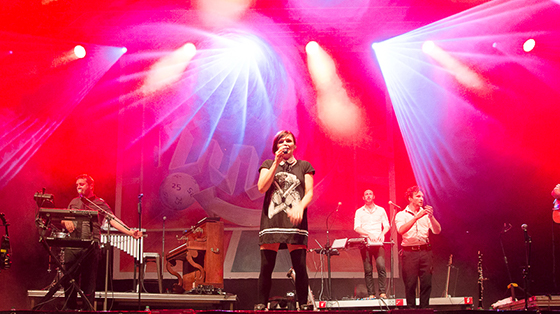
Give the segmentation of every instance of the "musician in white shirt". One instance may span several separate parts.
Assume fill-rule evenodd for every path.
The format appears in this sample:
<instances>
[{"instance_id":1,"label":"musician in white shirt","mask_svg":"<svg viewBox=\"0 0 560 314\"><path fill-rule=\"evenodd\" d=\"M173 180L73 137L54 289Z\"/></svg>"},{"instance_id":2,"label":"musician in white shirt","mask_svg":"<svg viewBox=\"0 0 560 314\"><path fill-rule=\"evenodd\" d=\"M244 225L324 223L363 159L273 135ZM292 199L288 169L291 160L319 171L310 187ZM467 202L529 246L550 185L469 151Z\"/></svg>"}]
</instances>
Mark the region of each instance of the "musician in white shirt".
<instances>
[{"instance_id":1,"label":"musician in white shirt","mask_svg":"<svg viewBox=\"0 0 560 314\"><path fill-rule=\"evenodd\" d=\"M379 297L386 298L386 284L385 253L383 245L386 233L389 231L390 226L386 212L384 208L374 203L375 196L372 190L365 190L363 198L365 204L356 211L354 221L354 230L367 240L367 245L360 248L364 269L364 276L368 292L369 298L375 298L375 292L372 261L375 260L378 275Z\"/></svg>"},{"instance_id":2,"label":"musician in white shirt","mask_svg":"<svg viewBox=\"0 0 560 314\"><path fill-rule=\"evenodd\" d=\"M406 190L406 196L409 202L408 206L397 214L395 218L395 223L398 233L402 235L402 274L405 287L405 291L407 307L412 308L416 307L416 290L418 278L420 281L420 308L428 308L432 285L433 259L429 237L430 230L435 234L441 233L441 226L434 216L432 207L428 205L424 205L424 195L418 186L414 186Z\"/></svg>"}]
</instances>

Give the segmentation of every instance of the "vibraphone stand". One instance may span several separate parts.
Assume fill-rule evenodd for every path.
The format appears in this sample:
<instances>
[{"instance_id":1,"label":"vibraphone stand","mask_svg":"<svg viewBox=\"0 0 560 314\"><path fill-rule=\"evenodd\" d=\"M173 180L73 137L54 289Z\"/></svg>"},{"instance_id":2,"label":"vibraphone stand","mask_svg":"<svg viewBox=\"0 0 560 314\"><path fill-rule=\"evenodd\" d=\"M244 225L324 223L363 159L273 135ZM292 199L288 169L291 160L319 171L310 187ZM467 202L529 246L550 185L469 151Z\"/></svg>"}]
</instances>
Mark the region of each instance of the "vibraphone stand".
<instances>
[{"instance_id":1,"label":"vibraphone stand","mask_svg":"<svg viewBox=\"0 0 560 314\"><path fill-rule=\"evenodd\" d=\"M59 289L62 284L68 281L72 284L73 288L79 293L84 303L86 303L91 311L94 311L94 307L71 275L71 274L75 272L82 262L84 258L90 255L94 248L95 243L93 240L84 254L81 254L80 258L74 264L70 269L66 270L56 255L52 251L43 236L40 241L51 257L56 264L59 269L61 269L64 275L55 285L50 288L48 292L41 300L32 310L38 310L51 299L52 299L54 295Z\"/></svg>"},{"instance_id":2,"label":"vibraphone stand","mask_svg":"<svg viewBox=\"0 0 560 314\"><path fill-rule=\"evenodd\" d=\"M524 297L525 311L528 311L528 299L530 295L529 292L530 290L529 285L530 281L531 259L531 247L532 241L531 236L528 235L527 229L527 225L523 224L521 227L524 232L525 244L525 254L526 264L523 270L524 288Z\"/></svg>"}]
</instances>

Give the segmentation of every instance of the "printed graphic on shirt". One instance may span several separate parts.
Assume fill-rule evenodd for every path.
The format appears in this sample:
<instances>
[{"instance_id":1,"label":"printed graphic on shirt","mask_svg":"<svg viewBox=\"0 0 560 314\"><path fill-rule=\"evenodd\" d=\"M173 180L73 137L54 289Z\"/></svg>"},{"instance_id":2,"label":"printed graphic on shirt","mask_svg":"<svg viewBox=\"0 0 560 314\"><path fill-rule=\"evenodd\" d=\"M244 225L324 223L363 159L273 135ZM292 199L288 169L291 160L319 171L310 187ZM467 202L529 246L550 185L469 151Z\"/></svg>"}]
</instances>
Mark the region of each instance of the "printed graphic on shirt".
<instances>
[{"instance_id":1,"label":"printed graphic on shirt","mask_svg":"<svg viewBox=\"0 0 560 314\"><path fill-rule=\"evenodd\" d=\"M272 199L269 206L268 214L268 218L270 219L282 211L287 212L294 206L300 203L301 199L299 193L295 190L300 184L300 180L293 174L285 172L278 172L275 176L274 185L275 183L276 188L272 196Z\"/></svg>"}]
</instances>

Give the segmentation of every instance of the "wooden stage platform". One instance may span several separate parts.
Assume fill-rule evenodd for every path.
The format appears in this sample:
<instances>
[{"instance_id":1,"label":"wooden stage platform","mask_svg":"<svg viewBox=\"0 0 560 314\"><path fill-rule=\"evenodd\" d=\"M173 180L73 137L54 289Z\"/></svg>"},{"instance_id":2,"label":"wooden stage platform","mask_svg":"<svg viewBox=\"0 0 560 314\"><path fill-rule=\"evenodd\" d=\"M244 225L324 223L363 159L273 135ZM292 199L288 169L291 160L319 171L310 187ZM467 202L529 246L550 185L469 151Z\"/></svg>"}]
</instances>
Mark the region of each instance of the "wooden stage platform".
<instances>
[{"instance_id":1,"label":"wooden stage platform","mask_svg":"<svg viewBox=\"0 0 560 314\"><path fill-rule=\"evenodd\" d=\"M237 295L225 294L213 294L209 295L197 294L174 294L142 293L140 297L140 309L148 308L153 309L175 309L234 310L237 299ZM406 300L396 298L394 299L355 299L328 301L315 301L315 308L320 311L335 310L354 310L387 311L393 309L406 309ZM110 309L117 310L138 309L138 294L131 292L108 292L107 297ZM473 297L450 297L448 298L431 298L430 303L432 308L442 310L461 310L473 308ZM49 292L45 290L28 290L28 296L31 301L31 309ZM94 307L98 310L103 308L105 293L97 290ZM57 291L53 297L58 301L62 301L64 296L62 291ZM282 310L280 307L274 310Z\"/></svg>"},{"instance_id":2,"label":"wooden stage platform","mask_svg":"<svg viewBox=\"0 0 560 314\"><path fill-rule=\"evenodd\" d=\"M109 312L117 310L119 314L124 311L161 314L186 313L195 314L227 312L252 313L257 311L243 310L235 310L237 296L230 294L214 294L210 295L192 294L172 294L142 293L140 298L141 306L138 306L138 294L130 292L108 292L107 298L110 305ZM383 312L401 314L410 311L417 313L452 313L456 314L476 309L473 297L450 297L446 298L430 298L430 310L410 310L406 308L406 300L397 298L393 299L352 299L328 301L315 301L315 311L330 312L328 311L345 312L352 314L358 314L364 312ZM547 311L560 313L560 296L533 296L528 301L528 310L539 312ZM525 309L525 303L523 299L501 305L496 310L503 311L519 311ZM42 298L46 295L47 290L28 290L28 296L31 301L31 308ZM105 292L97 291L95 306L97 312L103 308ZM63 291L56 291L54 298L60 303L63 299ZM282 308L276 308L267 312L292 312ZM43 311L25 311L32 313L49 313L53 312L47 309ZM11 311L12 314L23 313L22 311Z\"/></svg>"}]
</instances>

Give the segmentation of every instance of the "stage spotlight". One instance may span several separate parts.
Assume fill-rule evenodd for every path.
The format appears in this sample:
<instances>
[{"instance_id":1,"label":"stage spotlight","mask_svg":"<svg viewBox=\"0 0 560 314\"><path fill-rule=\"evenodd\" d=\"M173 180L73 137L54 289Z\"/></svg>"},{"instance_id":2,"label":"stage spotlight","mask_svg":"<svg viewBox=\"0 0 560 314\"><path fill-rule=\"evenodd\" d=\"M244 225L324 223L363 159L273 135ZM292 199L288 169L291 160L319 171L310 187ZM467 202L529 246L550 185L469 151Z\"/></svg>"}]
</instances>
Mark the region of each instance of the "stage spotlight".
<instances>
[{"instance_id":1,"label":"stage spotlight","mask_svg":"<svg viewBox=\"0 0 560 314\"><path fill-rule=\"evenodd\" d=\"M235 58L239 60L253 60L258 61L262 59L263 53L260 46L255 42L247 38L240 38L238 42L232 42L229 48L232 54L232 58Z\"/></svg>"},{"instance_id":2,"label":"stage spotlight","mask_svg":"<svg viewBox=\"0 0 560 314\"><path fill-rule=\"evenodd\" d=\"M189 57L190 58L194 57L196 53L196 49L195 45L191 43L187 43L181 47L182 52L183 52L185 57Z\"/></svg>"},{"instance_id":3,"label":"stage spotlight","mask_svg":"<svg viewBox=\"0 0 560 314\"><path fill-rule=\"evenodd\" d=\"M476 90L479 92L483 92L485 87L484 81L481 76L468 66L437 45L432 41L426 41L422 46L422 51L446 69L456 78L459 83L472 90Z\"/></svg>"},{"instance_id":4,"label":"stage spotlight","mask_svg":"<svg viewBox=\"0 0 560 314\"><path fill-rule=\"evenodd\" d=\"M74 48L74 53L77 58L84 58L86 55L86 51L84 47L80 45L76 45Z\"/></svg>"},{"instance_id":5,"label":"stage spotlight","mask_svg":"<svg viewBox=\"0 0 560 314\"><path fill-rule=\"evenodd\" d=\"M336 64L330 55L317 43L313 41L306 45L308 69L316 91L317 103L317 112L319 120L332 139L336 140L345 141L356 139L363 124L362 117L359 107L355 101L350 98L343 82L337 71Z\"/></svg>"},{"instance_id":6,"label":"stage spotlight","mask_svg":"<svg viewBox=\"0 0 560 314\"><path fill-rule=\"evenodd\" d=\"M305 49L307 54L315 54L319 51L319 47L318 43L314 41L310 41L306 46Z\"/></svg>"},{"instance_id":7,"label":"stage spotlight","mask_svg":"<svg viewBox=\"0 0 560 314\"><path fill-rule=\"evenodd\" d=\"M176 82L179 81L182 75L189 63L196 53L196 49L195 45L191 43L187 43L176 50L158 60L150 69L142 87L142 91L146 94L152 93Z\"/></svg>"},{"instance_id":8,"label":"stage spotlight","mask_svg":"<svg viewBox=\"0 0 560 314\"><path fill-rule=\"evenodd\" d=\"M126 47L122 47L121 50L123 54L127 52L127 48Z\"/></svg>"},{"instance_id":9,"label":"stage spotlight","mask_svg":"<svg viewBox=\"0 0 560 314\"><path fill-rule=\"evenodd\" d=\"M435 43L432 41L425 41L422 46L422 51L427 54L431 54L434 51L435 47Z\"/></svg>"},{"instance_id":10,"label":"stage spotlight","mask_svg":"<svg viewBox=\"0 0 560 314\"><path fill-rule=\"evenodd\" d=\"M244 15L246 11L252 7L255 0L197 0L192 2L199 13L201 20L208 26L219 28L229 26L236 22Z\"/></svg>"},{"instance_id":11,"label":"stage spotlight","mask_svg":"<svg viewBox=\"0 0 560 314\"><path fill-rule=\"evenodd\" d=\"M536 44L535 40L533 39L529 39L523 43L523 49L525 52L529 52L533 50Z\"/></svg>"}]
</instances>

